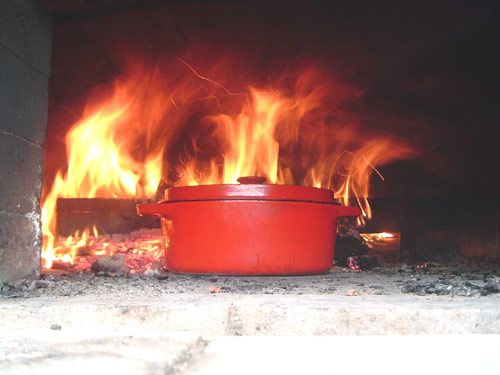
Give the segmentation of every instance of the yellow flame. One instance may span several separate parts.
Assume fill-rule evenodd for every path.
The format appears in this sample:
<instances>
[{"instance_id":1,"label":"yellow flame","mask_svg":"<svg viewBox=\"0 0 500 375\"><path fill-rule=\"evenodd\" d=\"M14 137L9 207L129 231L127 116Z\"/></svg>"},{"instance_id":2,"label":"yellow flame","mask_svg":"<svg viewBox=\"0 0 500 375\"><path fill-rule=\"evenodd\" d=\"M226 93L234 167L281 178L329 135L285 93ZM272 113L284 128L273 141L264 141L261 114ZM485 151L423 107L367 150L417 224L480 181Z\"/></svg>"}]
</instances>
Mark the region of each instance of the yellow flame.
<instances>
[{"instance_id":1,"label":"yellow flame","mask_svg":"<svg viewBox=\"0 0 500 375\"><path fill-rule=\"evenodd\" d=\"M56 206L58 198L92 198L96 197L117 198L154 197L161 179L164 147L160 145L143 155L142 160L137 160L132 153L140 138L144 136L143 132L137 131L137 127L129 126L134 115L135 108L132 104L133 94L124 92L124 86L118 86L111 99L87 114L69 130L65 138L67 159L67 167L65 173L57 172L49 192L46 195L42 205L42 231L43 235L42 256L43 267L50 268L55 260L73 263L77 250L86 244L91 229L85 227L81 235L77 232L65 239L63 248L56 249ZM95 225L92 229L95 238L99 235ZM158 113L150 113L151 116L158 116ZM148 118L142 118L146 122Z\"/></svg>"}]
</instances>

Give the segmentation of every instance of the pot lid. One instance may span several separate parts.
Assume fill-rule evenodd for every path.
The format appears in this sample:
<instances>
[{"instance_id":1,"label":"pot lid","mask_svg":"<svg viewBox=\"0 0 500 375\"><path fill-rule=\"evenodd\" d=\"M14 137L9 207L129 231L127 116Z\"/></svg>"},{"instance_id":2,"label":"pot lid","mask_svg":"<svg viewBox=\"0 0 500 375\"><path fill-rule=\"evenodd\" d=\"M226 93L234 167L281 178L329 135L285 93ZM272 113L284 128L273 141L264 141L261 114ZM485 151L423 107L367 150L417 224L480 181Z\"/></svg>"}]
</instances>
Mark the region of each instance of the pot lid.
<instances>
[{"instance_id":1,"label":"pot lid","mask_svg":"<svg viewBox=\"0 0 500 375\"><path fill-rule=\"evenodd\" d=\"M334 203L334 195L331 190L306 186L266 184L264 177L252 176L238 178L239 184L224 184L208 185L186 186L171 187L165 191L165 197L164 202L210 200L276 200L299 201L330 203Z\"/></svg>"}]
</instances>

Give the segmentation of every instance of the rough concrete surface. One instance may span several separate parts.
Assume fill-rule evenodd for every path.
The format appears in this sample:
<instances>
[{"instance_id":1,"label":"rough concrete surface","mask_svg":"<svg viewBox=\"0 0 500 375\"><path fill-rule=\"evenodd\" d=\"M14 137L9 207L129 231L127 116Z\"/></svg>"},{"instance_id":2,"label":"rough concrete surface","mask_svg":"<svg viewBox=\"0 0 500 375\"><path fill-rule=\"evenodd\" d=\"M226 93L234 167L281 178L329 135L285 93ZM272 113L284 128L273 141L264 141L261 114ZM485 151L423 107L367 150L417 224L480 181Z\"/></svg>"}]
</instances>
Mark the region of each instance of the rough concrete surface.
<instances>
[{"instance_id":1,"label":"rough concrete surface","mask_svg":"<svg viewBox=\"0 0 500 375\"><path fill-rule=\"evenodd\" d=\"M164 274L157 277L96 277L91 274L49 275L44 279L19 285L5 284L0 288L0 313L4 318L0 323L0 334L49 330L54 323L67 332L79 332L92 330L126 334L128 329L162 332L178 331L193 332L202 335L260 335L405 334L500 333L500 294L497 290L488 294L443 294L435 292L438 282L444 285L460 284L457 278L465 277L479 285L500 285L497 268L478 268L475 272L470 264L468 274L463 266L451 267L430 266L415 269L408 267L384 267L362 272L354 272L337 267L325 275L291 277L238 277ZM430 294L407 293L407 285L416 281L433 286ZM461 283L474 286L471 281ZM462 269L461 274L457 276L457 269Z\"/></svg>"},{"instance_id":2,"label":"rough concrete surface","mask_svg":"<svg viewBox=\"0 0 500 375\"><path fill-rule=\"evenodd\" d=\"M48 12L42 5L40 1L34 0L2 0L0 3L0 46L7 49L23 63L28 65L37 71L49 77L50 68L50 56L52 25L52 21Z\"/></svg>"},{"instance_id":3,"label":"rough concrete surface","mask_svg":"<svg viewBox=\"0 0 500 375\"><path fill-rule=\"evenodd\" d=\"M44 140L47 120L48 88L48 77L36 71L31 67L21 61L8 50L0 46L0 96L1 100L0 104L2 109L0 113L0 129L4 135L9 135L23 141L28 145L40 148Z\"/></svg>"},{"instance_id":4,"label":"rough concrete surface","mask_svg":"<svg viewBox=\"0 0 500 375\"><path fill-rule=\"evenodd\" d=\"M202 351L206 345L203 340L191 334L172 334L167 336L153 335L139 336L131 334L124 336L97 336L83 338L65 335L57 331L51 333L28 338L3 340L0 346L0 373L28 373L55 374L64 373L88 373L165 374L183 366L184 358L188 352L192 357L198 346Z\"/></svg>"},{"instance_id":5,"label":"rough concrete surface","mask_svg":"<svg viewBox=\"0 0 500 375\"><path fill-rule=\"evenodd\" d=\"M13 280L21 278L25 278L32 279L37 277L40 266L39 218L36 213L20 214L16 213L0 212L0 281L7 280Z\"/></svg>"},{"instance_id":6,"label":"rough concrete surface","mask_svg":"<svg viewBox=\"0 0 500 375\"><path fill-rule=\"evenodd\" d=\"M41 188L41 171L42 149L14 136L2 134L0 129L0 274L0 281L30 278L37 278L40 267L40 247L41 235L39 205L39 196Z\"/></svg>"},{"instance_id":7,"label":"rough concrete surface","mask_svg":"<svg viewBox=\"0 0 500 375\"><path fill-rule=\"evenodd\" d=\"M42 167L40 163L43 157L43 153L41 148L34 147L21 140L11 136L0 134L0 159L3 163L0 167L0 175L1 183L0 212L15 213L23 215L32 212L38 212L39 208L39 197L41 186Z\"/></svg>"},{"instance_id":8,"label":"rough concrete surface","mask_svg":"<svg viewBox=\"0 0 500 375\"><path fill-rule=\"evenodd\" d=\"M204 294L185 294L167 295L157 298L131 298L125 293L112 298L73 297L68 299L41 298L34 300L21 301L5 300L0 303L0 333L5 336L47 331L56 326L67 332L78 334L93 331L126 334L130 329L167 333L171 331L194 332L204 335L280 335L413 334L500 333L500 301L497 297L471 301L463 298L435 297L431 298L406 296L361 296L355 297L328 295L251 295L227 294L213 295L208 292Z\"/></svg>"},{"instance_id":9,"label":"rough concrete surface","mask_svg":"<svg viewBox=\"0 0 500 375\"><path fill-rule=\"evenodd\" d=\"M204 337L175 333L164 335L146 335L135 333L125 336L116 336L85 338L75 338L57 332L33 338L18 338L14 340L4 340L0 345L0 372L7 374L86 374L90 373L105 374L303 374L329 374L338 373L361 374L371 373L400 374L450 373L455 374L498 374L500 370L500 335L388 336L286 336Z\"/></svg>"},{"instance_id":10,"label":"rough concrete surface","mask_svg":"<svg viewBox=\"0 0 500 375\"><path fill-rule=\"evenodd\" d=\"M336 267L327 275L288 277L240 277L161 274L156 276L96 277L91 274L51 274L38 281L1 285L0 293L0 373L97 373L169 374L298 373L330 373L343 370L356 373L379 370L388 373L421 373L428 370L458 373L498 373L500 353L500 293L444 295L435 292L437 283L461 286L449 289L459 292L473 282L479 285L495 282L498 273L495 267L464 265L457 267L430 265L424 267L394 266L356 272ZM405 291L411 281L432 285L430 294Z\"/></svg>"},{"instance_id":11,"label":"rough concrete surface","mask_svg":"<svg viewBox=\"0 0 500 375\"><path fill-rule=\"evenodd\" d=\"M46 129L48 96L48 79L50 71L51 39L51 17L36 0L0 0L0 282L39 276L40 269L40 218L39 201L41 188L43 157L42 146Z\"/></svg>"}]
</instances>

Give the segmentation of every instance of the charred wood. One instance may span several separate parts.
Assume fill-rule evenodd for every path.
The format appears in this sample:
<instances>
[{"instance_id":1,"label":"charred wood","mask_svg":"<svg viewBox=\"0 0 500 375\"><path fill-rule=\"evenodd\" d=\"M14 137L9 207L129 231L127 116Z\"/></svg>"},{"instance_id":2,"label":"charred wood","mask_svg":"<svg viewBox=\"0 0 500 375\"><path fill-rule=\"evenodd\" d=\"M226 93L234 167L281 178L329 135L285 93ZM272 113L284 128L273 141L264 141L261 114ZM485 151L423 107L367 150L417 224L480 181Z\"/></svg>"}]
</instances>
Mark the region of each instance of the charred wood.
<instances>
[{"instance_id":1,"label":"charred wood","mask_svg":"<svg viewBox=\"0 0 500 375\"><path fill-rule=\"evenodd\" d=\"M80 198L59 198L57 202L57 231L59 235L65 236L72 235L77 230L81 231L86 227L91 228L94 224L99 232L110 234L127 233L144 228L159 228L160 224L159 219L148 217L141 217L137 215L136 204L146 202L137 200L127 199Z\"/></svg>"}]
</instances>

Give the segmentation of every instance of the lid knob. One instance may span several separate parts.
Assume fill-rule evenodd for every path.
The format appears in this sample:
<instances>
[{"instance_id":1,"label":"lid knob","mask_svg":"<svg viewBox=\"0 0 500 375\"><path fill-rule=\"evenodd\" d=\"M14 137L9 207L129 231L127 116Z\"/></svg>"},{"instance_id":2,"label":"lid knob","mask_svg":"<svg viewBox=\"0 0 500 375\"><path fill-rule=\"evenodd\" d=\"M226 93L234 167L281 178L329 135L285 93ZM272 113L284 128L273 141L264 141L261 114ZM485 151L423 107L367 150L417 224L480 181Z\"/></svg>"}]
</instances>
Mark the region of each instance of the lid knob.
<instances>
[{"instance_id":1,"label":"lid knob","mask_svg":"<svg viewBox=\"0 0 500 375\"><path fill-rule=\"evenodd\" d=\"M262 176L243 176L241 177L240 177L236 180L241 184L264 184L267 180L267 178Z\"/></svg>"}]
</instances>

